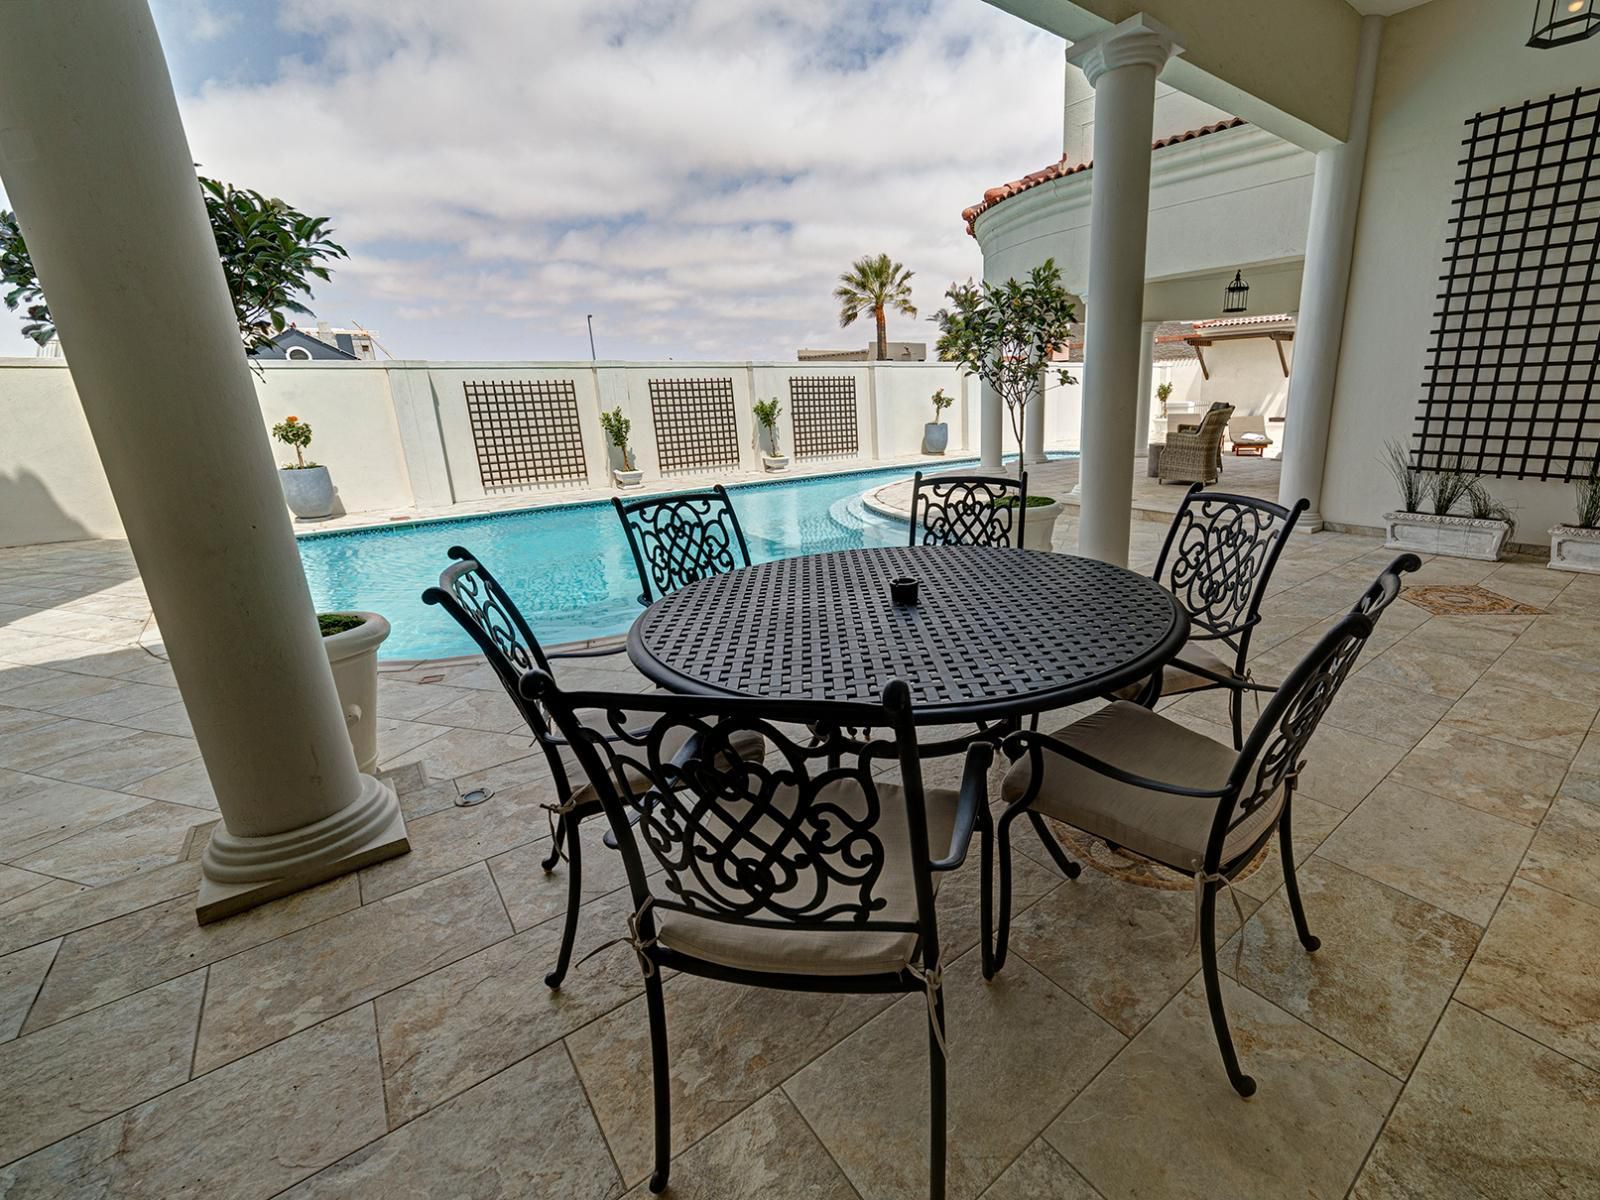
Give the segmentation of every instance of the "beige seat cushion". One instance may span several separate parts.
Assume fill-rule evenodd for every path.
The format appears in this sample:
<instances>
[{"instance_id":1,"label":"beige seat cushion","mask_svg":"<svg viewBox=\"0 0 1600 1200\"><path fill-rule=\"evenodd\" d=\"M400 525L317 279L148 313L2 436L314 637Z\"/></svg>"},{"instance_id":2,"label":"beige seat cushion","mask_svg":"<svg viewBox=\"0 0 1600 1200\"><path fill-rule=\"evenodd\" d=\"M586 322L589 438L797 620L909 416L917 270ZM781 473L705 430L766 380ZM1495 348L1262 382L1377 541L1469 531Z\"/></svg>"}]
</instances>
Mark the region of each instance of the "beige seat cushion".
<instances>
[{"instance_id":1,"label":"beige seat cushion","mask_svg":"<svg viewBox=\"0 0 1600 1200\"><path fill-rule=\"evenodd\" d=\"M1178 656L1184 662L1204 668L1226 678L1238 678L1235 669L1237 657L1225 644L1214 640L1190 640L1181 649ZM1167 665L1163 670L1161 696L1167 696L1219 686L1215 680L1187 669L1177 661ZM1138 696L1144 685L1140 682L1126 686L1113 694L1119 699L1130 700ZM1227 659L1221 656L1213 646L1221 646L1228 654Z\"/></svg>"},{"instance_id":2,"label":"beige seat cushion","mask_svg":"<svg viewBox=\"0 0 1600 1200\"><path fill-rule=\"evenodd\" d=\"M916 933L850 929L801 931L744 925L659 908L656 912L658 940L672 950L729 967L762 972L839 976L897 972L913 961L918 941ZM874 920L915 922L918 918L909 830L906 821L906 794L900 786L879 782L876 786L880 806L875 831L884 848L884 870L871 895L886 902ZM958 793L947 789L925 790L929 859L944 858L954 829ZM839 779L818 796L818 801L837 805L858 817L864 812L865 795L856 779ZM794 789L781 789L774 797L774 804L792 803ZM935 873L933 879L936 888L943 873ZM846 893L829 891L843 900Z\"/></svg>"},{"instance_id":3,"label":"beige seat cushion","mask_svg":"<svg viewBox=\"0 0 1600 1200\"><path fill-rule=\"evenodd\" d=\"M571 747L563 745L559 751L569 783L574 786L573 802L579 806L598 801L597 792ZM742 729L731 737L732 748L740 758L751 761L759 761L766 755L766 740L757 732ZM689 730L685 727L675 727L663 737L663 755L669 757L677 752L688 738ZM649 790L651 783L644 775L630 764L624 763L624 772L632 789L636 794ZM640 752L638 747L627 747L624 751L630 755Z\"/></svg>"},{"instance_id":4,"label":"beige seat cushion","mask_svg":"<svg viewBox=\"0 0 1600 1200\"><path fill-rule=\"evenodd\" d=\"M1174 795L1127 785L1047 750L1043 753L1044 777L1033 809L1147 857L1189 873L1200 869L1219 800ZM1115 767L1173 785L1202 789L1223 788L1238 756L1232 749L1133 703L1119 700L1050 736ZM1225 865L1241 855L1272 823L1281 807L1281 792L1226 835L1221 861ZM1003 797L1010 803L1025 794L1032 774L1027 756L1014 763L1003 781Z\"/></svg>"}]
</instances>

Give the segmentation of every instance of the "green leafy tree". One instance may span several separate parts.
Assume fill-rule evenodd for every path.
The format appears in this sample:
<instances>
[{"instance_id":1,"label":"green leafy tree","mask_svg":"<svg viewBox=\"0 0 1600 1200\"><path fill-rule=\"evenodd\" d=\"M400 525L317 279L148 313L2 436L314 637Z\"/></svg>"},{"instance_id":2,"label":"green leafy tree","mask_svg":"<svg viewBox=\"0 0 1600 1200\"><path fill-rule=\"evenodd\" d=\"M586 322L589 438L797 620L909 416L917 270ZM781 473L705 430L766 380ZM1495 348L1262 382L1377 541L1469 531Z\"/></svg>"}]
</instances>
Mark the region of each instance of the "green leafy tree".
<instances>
[{"instance_id":1,"label":"green leafy tree","mask_svg":"<svg viewBox=\"0 0 1600 1200\"><path fill-rule=\"evenodd\" d=\"M328 217L310 217L278 199L202 176L198 179L246 353L251 353L285 330L289 316L310 314L299 298L312 299L312 280L330 280L329 260L348 257L344 248L332 239ZM2 299L10 311L23 310L23 334L43 346L56 334L54 322L14 212L0 209L0 284L7 289Z\"/></svg>"},{"instance_id":2,"label":"green leafy tree","mask_svg":"<svg viewBox=\"0 0 1600 1200\"><path fill-rule=\"evenodd\" d=\"M887 359L886 315L889 308L908 317L917 317L917 310L911 302L910 280L914 275L901 264L891 260L887 254L859 258L849 270L840 276L840 282L833 295L840 303L840 327L848 327L864 314L871 313L876 323L876 359Z\"/></svg>"},{"instance_id":3,"label":"green leafy tree","mask_svg":"<svg viewBox=\"0 0 1600 1200\"><path fill-rule=\"evenodd\" d=\"M1062 385L1076 382L1064 368L1052 366L1051 352L1069 342L1071 324L1075 319L1074 307L1052 259L1045 260L1022 281L1012 278L1003 283L953 284L945 294L951 304L931 318L941 329L936 348L941 360L955 363L965 372L988 384L1006 404L1017 444L1019 474L1022 469L1025 411L1052 372Z\"/></svg>"}]
</instances>

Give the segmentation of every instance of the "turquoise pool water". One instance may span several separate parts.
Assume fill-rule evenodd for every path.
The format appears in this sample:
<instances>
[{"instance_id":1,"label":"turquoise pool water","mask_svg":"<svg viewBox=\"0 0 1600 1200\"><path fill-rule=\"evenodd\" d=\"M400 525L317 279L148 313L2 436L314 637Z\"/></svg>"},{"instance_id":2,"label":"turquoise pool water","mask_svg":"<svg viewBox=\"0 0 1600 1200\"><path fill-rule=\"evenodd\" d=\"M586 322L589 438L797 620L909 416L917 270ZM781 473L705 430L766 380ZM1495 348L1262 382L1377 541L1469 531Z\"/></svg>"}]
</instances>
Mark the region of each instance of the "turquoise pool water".
<instances>
[{"instance_id":1,"label":"turquoise pool water","mask_svg":"<svg viewBox=\"0 0 1600 1200\"><path fill-rule=\"evenodd\" d=\"M495 573L544 644L550 645L624 632L639 613L637 572L610 502L591 502L530 510L301 537L298 549L319 611L362 609L383 613L394 629L382 652L385 658L408 659L452 656L476 652L473 643L441 609L423 604L419 596L448 563L447 549L463 544ZM892 468L733 486L731 492L754 562L829 550L901 544L907 536L905 523L868 512L859 500L864 490L913 475L911 468Z\"/></svg>"}]
</instances>

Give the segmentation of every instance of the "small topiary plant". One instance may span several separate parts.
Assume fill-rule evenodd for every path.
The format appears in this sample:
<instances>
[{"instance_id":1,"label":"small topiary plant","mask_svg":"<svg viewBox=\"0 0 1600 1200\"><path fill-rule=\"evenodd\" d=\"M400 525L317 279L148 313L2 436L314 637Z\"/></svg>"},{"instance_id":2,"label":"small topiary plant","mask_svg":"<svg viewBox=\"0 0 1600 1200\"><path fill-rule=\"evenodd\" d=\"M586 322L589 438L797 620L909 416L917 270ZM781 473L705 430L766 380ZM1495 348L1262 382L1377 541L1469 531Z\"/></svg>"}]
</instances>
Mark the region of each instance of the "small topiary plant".
<instances>
[{"instance_id":1,"label":"small topiary plant","mask_svg":"<svg viewBox=\"0 0 1600 1200\"><path fill-rule=\"evenodd\" d=\"M943 411L954 404L954 399L946 395L945 390L941 388L932 393L931 400L934 406L934 423L941 423Z\"/></svg>"},{"instance_id":2,"label":"small topiary plant","mask_svg":"<svg viewBox=\"0 0 1600 1200\"><path fill-rule=\"evenodd\" d=\"M756 401L753 406L753 412L758 422L767 432L772 450L772 455L776 457L781 455L778 442L777 423L781 410L781 401L775 397L768 400Z\"/></svg>"},{"instance_id":3,"label":"small topiary plant","mask_svg":"<svg viewBox=\"0 0 1600 1200\"><path fill-rule=\"evenodd\" d=\"M288 470L312 468L319 465L314 462L306 462L303 456L303 450L309 447L313 436L311 427L296 416L287 416L284 421L273 426L271 432L274 439L293 448L296 454L297 463L285 465L282 469Z\"/></svg>"},{"instance_id":4,"label":"small topiary plant","mask_svg":"<svg viewBox=\"0 0 1600 1200\"><path fill-rule=\"evenodd\" d=\"M621 453L623 461L623 470L630 471L635 470L633 457L628 444L632 421L623 413L623 409L619 406L609 411L601 411L600 418L603 430L611 444L617 447Z\"/></svg>"},{"instance_id":5,"label":"small topiary plant","mask_svg":"<svg viewBox=\"0 0 1600 1200\"><path fill-rule=\"evenodd\" d=\"M325 638L357 628L366 623L364 618L352 613L318 613L319 632Z\"/></svg>"},{"instance_id":6,"label":"small topiary plant","mask_svg":"<svg viewBox=\"0 0 1600 1200\"><path fill-rule=\"evenodd\" d=\"M1160 405L1160 415L1164 420L1168 414L1168 403L1175 386L1169 381L1164 381L1156 387L1156 395Z\"/></svg>"}]
</instances>

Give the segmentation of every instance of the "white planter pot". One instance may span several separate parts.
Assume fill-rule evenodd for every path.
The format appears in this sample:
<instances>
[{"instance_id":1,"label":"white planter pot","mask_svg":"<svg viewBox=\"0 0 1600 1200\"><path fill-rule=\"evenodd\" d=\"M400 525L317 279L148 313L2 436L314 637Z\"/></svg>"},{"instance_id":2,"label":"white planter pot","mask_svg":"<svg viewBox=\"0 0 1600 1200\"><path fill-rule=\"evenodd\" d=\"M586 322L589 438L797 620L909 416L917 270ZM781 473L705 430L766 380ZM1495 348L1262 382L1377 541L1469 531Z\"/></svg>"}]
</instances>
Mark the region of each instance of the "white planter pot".
<instances>
[{"instance_id":1,"label":"white planter pot","mask_svg":"<svg viewBox=\"0 0 1600 1200\"><path fill-rule=\"evenodd\" d=\"M1511 533L1512 525L1506 521L1424 513L1391 512L1384 514L1386 529L1386 548L1497 562Z\"/></svg>"},{"instance_id":2,"label":"white planter pot","mask_svg":"<svg viewBox=\"0 0 1600 1200\"><path fill-rule=\"evenodd\" d=\"M390 624L383 616L370 612L354 612L365 620L362 625L324 638L323 644L331 666L337 693L360 771L370 775L377 766L377 719L378 649L391 633Z\"/></svg>"},{"instance_id":3,"label":"white planter pot","mask_svg":"<svg viewBox=\"0 0 1600 1200\"><path fill-rule=\"evenodd\" d=\"M771 471L781 471L787 469L790 459L785 455L771 455L763 453L761 457L764 469Z\"/></svg>"},{"instance_id":4,"label":"white planter pot","mask_svg":"<svg viewBox=\"0 0 1600 1200\"><path fill-rule=\"evenodd\" d=\"M1565 525L1557 525L1551 529L1551 555L1549 566L1555 569L1583 573L1600 574L1600 529Z\"/></svg>"},{"instance_id":5,"label":"white planter pot","mask_svg":"<svg viewBox=\"0 0 1600 1200\"><path fill-rule=\"evenodd\" d=\"M928 454L943 455L948 447L949 428L947 424L942 422L930 422L925 424L924 428L923 451Z\"/></svg>"},{"instance_id":6,"label":"white planter pot","mask_svg":"<svg viewBox=\"0 0 1600 1200\"><path fill-rule=\"evenodd\" d=\"M282 468L279 473L285 500L292 513L299 519L319 519L331 516L334 505L334 493L330 475L327 468L322 465L302 468Z\"/></svg>"},{"instance_id":7,"label":"white planter pot","mask_svg":"<svg viewBox=\"0 0 1600 1200\"><path fill-rule=\"evenodd\" d=\"M640 486L642 479L642 470L630 470L614 469L613 474L615 481L620 487L633 487Z\"/></svg>"},{"instance_id":8,"label":"white planter pot","mask_svg":"<svg viewBox=\"0 0 1600 1200\"><path fill-rule=\"evenodd\" d=\"M1023 548L1048 551L1053 549L1052 541L1054 528L1057 519L1063 510L1061 501L1052 501L1050 505L1027 508L1024 526Z\"/></svg>"}]
</instances>

